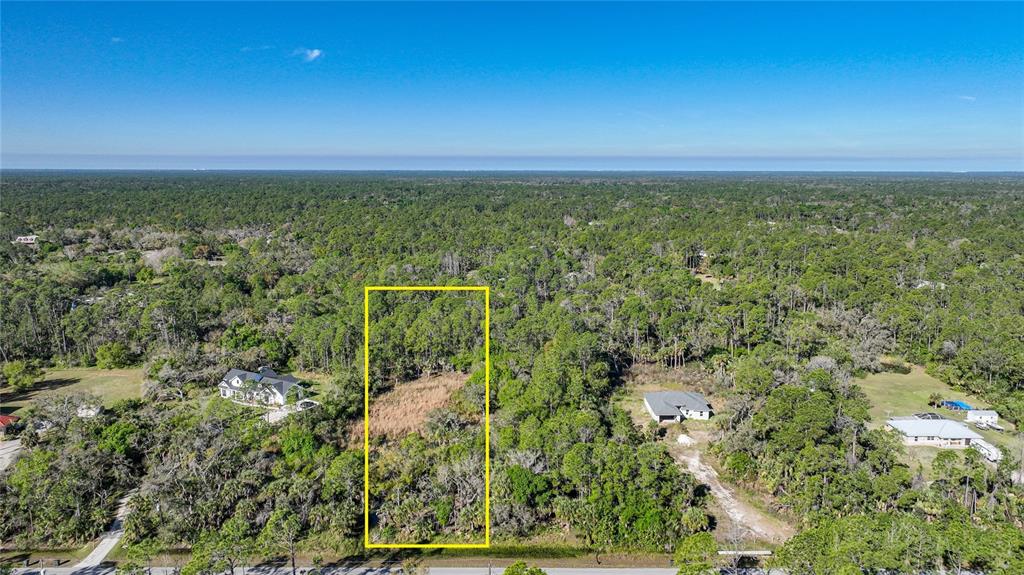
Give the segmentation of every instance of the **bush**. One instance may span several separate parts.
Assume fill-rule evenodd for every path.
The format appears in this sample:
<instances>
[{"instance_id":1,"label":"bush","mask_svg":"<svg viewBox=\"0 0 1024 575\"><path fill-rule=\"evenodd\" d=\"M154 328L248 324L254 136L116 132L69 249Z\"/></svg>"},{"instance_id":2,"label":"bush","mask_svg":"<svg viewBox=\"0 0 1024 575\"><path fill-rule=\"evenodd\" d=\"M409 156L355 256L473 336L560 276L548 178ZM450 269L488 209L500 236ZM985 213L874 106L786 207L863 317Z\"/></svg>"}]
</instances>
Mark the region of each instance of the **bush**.
<instances>
[{"instance_id":1,"label":"bush","mask_svg":"<svg viewBox=\"0 0 1024 575\"><path fill-rule=\"evenodd\" d=\"M112 342L99 346L95 354L96 366L102 369L115 369L127 367L132 364L132 356L128 348L123 343L117 342Z\"/></svg>"},{"instance_id":2,"label":"bush","mask_svg":"<svg viewBox=\"0 0 1024 575\"><path fill-rule=\"evenodd\" d=\"M36 363L22 360L18 360L5 363L2 370L3 379L10 387L19 392L29 389L42 376L42 371Z\"/></svg>"},{"instance_id":3,"label":"bush","mask_svg":"<svg viewBox=\"0 0 1024 575\"><path fill-rule=\"evenodd\" d=\"M546 572L539 568L533 567L529 567L524 561L517 561L507 567L503 573L503 575L546 575Z\"/></svg>"}]
</instances>

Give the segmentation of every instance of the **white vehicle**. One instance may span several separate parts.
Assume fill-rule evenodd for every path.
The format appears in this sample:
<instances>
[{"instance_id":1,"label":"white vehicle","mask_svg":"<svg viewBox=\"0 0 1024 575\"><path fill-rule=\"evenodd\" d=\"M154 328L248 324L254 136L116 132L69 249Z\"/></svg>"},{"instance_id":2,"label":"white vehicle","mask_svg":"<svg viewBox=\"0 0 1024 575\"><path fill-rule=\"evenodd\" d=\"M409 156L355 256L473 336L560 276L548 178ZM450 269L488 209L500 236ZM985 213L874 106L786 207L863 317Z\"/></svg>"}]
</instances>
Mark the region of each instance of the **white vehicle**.
<instances>
[{"instance_id":1,"label":"white vehicle","mask_svg":"<svg viewBox=\"0 0 1024 575\"><path fill-rule=\"evenodd\" d=\"M992 462L999 462L1003 457L1003 453L999 448L983 440L973 440L970 447L978 451L988 460Z\"/></svg>"}]
</instances>

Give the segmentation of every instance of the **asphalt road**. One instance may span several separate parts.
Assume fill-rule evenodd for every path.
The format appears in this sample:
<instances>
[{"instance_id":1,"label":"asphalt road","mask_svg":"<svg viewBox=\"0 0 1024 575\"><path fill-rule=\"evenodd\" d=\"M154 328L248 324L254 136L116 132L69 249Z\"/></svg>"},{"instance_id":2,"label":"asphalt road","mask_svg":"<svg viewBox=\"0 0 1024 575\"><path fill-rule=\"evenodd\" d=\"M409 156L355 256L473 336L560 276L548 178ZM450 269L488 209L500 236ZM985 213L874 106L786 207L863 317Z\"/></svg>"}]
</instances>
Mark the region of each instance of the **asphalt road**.
<instances>
[{"instance_id":1,"label":"asphalt road","mask_svg":"<svg viewBox=\"0 0 1024 575\"><path fill-rule=\"evenodd\" d=\"M658 568L631 568L625 567L589 568L543 568L550 575L676 575L676 569ZM35 568L24 568L15 570L16 575L45 575L65 575L114 575L115 568L95 566L83 568L47 568L43 570ZM399 566L391 567L348 567L326 568L319 571L324 575L399 575L403 572ZM496 567L489 570L485 565L481 567L433 567L428 570L429 575L501 575L504 568ZM244 570L246 575L292 575L289 567L257 567ZM168 567L154 567L151 575L175 575L175 569ZM299 575L309 575L310 568L299 568ZM243 575L242 570L238 568L234 575Z\"/></svg>"}]
</instances>

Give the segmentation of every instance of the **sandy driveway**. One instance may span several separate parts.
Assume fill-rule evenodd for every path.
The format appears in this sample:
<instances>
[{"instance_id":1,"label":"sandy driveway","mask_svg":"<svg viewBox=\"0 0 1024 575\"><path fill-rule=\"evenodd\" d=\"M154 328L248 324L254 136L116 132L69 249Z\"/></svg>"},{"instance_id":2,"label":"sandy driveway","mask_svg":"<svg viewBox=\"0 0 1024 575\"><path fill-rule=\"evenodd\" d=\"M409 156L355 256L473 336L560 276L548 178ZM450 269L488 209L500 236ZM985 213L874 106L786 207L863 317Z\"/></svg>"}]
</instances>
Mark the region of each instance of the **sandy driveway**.
<instances>
[{"instance_id":1,"label":"sandy driveway","mask_svg":"<svg viewBox=\"0 0 1024 575\"><path fill-rule=\"evenodd\" d=\"M11 440L9 441L0 441L0 471L2 471L12 463L21 446L20 440Z\"/></svg>"},{"instance_id":2,"label":"sandy driveway","mask_svg":"<svg viewBox=\"0 0 1024 575\"><path fill-rule=\"evenodd\" d=\"M741 500L733 491L723 484L714 468L702 460L700 452L695 449L675 450L673 456L699 481L709 487L712 494L733 522L756 538L775 543L781 543L795 534L795 530L790 526L762 512L755 507Z\"/></svg>"}]
</instances>

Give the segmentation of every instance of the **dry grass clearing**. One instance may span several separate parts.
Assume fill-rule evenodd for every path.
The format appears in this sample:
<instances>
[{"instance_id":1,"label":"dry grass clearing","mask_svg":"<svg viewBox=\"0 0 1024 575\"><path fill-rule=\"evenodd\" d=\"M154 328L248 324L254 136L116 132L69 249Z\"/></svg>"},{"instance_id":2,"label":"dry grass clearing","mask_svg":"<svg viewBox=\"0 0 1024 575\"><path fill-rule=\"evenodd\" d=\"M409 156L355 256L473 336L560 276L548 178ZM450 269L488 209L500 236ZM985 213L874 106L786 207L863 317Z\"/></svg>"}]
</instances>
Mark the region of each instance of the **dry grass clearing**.
<instances>
[{"instance_id":1,"label":"dry grass clearing","mask_svg":"<svg viewBox=\"0 0 1024 575\"><path fill-rule=\"evenodd\" d=\"M694 276L699 280L704 283L710 284L713 288L717 290L721 290L722 288L723 279L712 275L707 273L694 272Z\"/></svg>"},{"instance_id":2,"label":"dry grass clearing","mask_svg":"<svg viewBox=\"0 0 1024 575\"><path fill-rule=\"evenodd\" d=\"M410 433L422 430L427 417L430 412L447 404L453 393L464 386L470 375L459 373L447 373L439 375L423 377L412 381L398 384L388 392L376 398L371 398L370 411L370 437L384 437L388 439L398 439ZM352 427L350 437L357 442L362 443L363 421L357 421Z\"/></svg>"}]
</instances>

